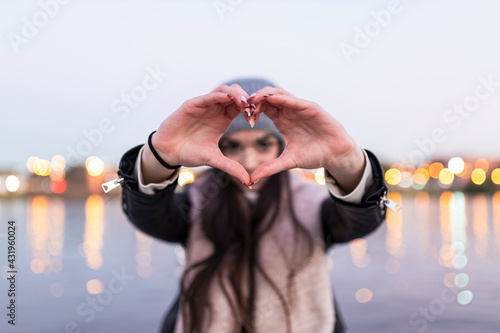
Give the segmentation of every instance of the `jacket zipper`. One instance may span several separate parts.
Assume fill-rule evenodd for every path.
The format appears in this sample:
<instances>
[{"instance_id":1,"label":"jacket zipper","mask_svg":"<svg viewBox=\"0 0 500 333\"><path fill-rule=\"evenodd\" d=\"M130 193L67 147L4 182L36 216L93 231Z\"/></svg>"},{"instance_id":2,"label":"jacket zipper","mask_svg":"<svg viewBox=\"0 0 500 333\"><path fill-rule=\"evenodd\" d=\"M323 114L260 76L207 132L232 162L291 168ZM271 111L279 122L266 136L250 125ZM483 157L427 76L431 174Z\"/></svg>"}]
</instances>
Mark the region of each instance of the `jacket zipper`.
<instances>
[{"instance_id":1,"label":"jacket zipper","mask_svg":"<svg viewBox=\"0 0 500 333\"><path fill-rule=\"evenodd\" d=\"M105 183L101 184L101 186L104 192L107 193L113 190L118 187L123 183L124 179L125 178L121 177L112 180Z\"/></svg>"},{"instance_id":2,"label":"jacket zipper","mask_svg":"<svg viewBox=\"0 0 500 333\"><path fill-rule=\"evenodd\" d=\"M384 191L383 194L380 199L380 203L381 207L384 205L388 208L392 210L393 212L398 213L399 211L402 207L400 204L392 200L387 197L387 191Z\"/></svg>"}]
</instances>

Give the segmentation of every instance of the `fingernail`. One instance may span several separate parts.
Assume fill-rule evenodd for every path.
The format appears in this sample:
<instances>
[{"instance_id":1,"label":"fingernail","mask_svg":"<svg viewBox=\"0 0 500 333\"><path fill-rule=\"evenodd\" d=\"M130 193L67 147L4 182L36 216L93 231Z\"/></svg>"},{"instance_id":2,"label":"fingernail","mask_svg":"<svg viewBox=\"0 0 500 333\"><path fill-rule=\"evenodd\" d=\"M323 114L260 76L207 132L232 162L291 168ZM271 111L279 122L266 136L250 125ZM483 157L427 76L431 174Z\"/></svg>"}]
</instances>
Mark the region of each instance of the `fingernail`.
<instances>
[{"instance_id":1,"label":"fingernail","mask_svg":"<svg viewBox=\"0 0 500 333\"><path fill-rule=\"evenodd\" d=\"M248 99L249 100L255 97L256 95L256 93L254 93L250 95Z\"/></svg>"},{"instance_id":2,"label":"fingernail","mask_svg":"<svg viewBox=\"0 0 500 333\"><path fill-rule=\"evenodd\" d=\"M256 109L256 108L255 104L250 104L250 107L254 109Z\"/></svg>"},{"instance_id":3,"label":"fingernail","mask_svg":"<svg viewBox=\"0 0 500 333\"><path fill-rule=\"evenodd\" d=\"M247 114L248 117L252 116L251 115L250 108L246 108L244 109Z\"/></svg>"},{"instance_id":4,"label":"fingernail","mask_svg":"<svg viewBox=\"0 0 500 333\"><path fill-rule=\"evenodd\" d=\"M248 107L250 106L247 101L247 100L244 96L240 96L240 100Z\"/></svg>"},{"instance_id":5,"label":"fingernail","mask_svg":"<svg viewBox=\"0 0 500 333\"><path fill-rule=\"evenodd\" d=\"M274 94L268 94L264 95L264 97L274 96L272 95Z\"/></svg>"},{"instance_id":6,"label":"fingernail","mask_svg":"<svg viewBox=\"0 0 500 333\"><path fill-rule=\"evenodd\" d=\"M250 123L251 128L253 128L255 124L255 119L256 117L255 116L249 120L249 125Z\"/></svg>"}]
</instances>

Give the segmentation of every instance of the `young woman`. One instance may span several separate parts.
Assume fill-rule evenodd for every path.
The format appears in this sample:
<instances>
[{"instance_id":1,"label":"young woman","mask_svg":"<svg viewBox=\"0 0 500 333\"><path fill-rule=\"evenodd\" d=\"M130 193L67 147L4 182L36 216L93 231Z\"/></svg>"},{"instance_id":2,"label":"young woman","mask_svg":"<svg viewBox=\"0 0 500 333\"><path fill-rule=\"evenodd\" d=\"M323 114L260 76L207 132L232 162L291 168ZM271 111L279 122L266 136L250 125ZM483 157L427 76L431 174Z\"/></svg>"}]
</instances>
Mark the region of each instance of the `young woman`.
<instances>
[{"instance_id":1,"label":"young woman","mask_svg":"<svg viewBox=\"0 0 500 333\"><path fill-rule=\"evenodd\" d=\"M334 333L346 332L336 304L324 253L332 244L344 242L367 235L381 224L385 216L384 200L387 189L380 164L373 154L358 147L339 122L315 103L297 98L288 92L261 79L244 79L221 86L206 95L190 99L171 115L149 136L148 144L131 149L121 158L119 174L123 177L123 209L133 224L146 233L169 242L178 242L185 246L187 255L186 268L182 278L179 297L166 316L162 332L274 332L297 332ZM175 191L179 166L194 167L203 165L212 167L182 192ZM326 186L305 182L288 169L299 168L310 169L325 168Z\"/></svg>"}]
</instances>

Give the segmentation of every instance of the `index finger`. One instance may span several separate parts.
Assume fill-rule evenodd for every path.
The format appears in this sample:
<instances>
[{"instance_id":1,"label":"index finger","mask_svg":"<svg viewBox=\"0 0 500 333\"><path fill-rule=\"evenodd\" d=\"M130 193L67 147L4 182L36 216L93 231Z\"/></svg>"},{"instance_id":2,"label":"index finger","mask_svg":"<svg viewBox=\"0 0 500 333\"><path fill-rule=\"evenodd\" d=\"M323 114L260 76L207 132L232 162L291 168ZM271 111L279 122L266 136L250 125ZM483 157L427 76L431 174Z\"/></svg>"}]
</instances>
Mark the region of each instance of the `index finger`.
<instances>
[{"instance_id":1,"label":"index finger","mask_svg":"<svg viewBox=\"0 0 500 333\"><path fill-rule=\"evenodd\" d=\"M270 95L264 95L263 98L266 102L272 105L279 106L285 106L292 109L298 110L302 110L310 107L313 102L301 99L296 98L295 96L279 95L272 94Z\"/></svg>"},{"instance_id":2,"label":"index finger","mask_svg":"<svg viewBox=\"0 0 500 333\"><path fill-rule=\"evenodd\" d=\"M207 161L207 165L221 170L239 179L243 184L247 186L250 182L250 177L245 169L242 165L235 161L228 158L222 154L223 153L219 151L213 153L209 160Z\"/></svg>"},{"instance_id":3,"label":"index finger","mask_svg":"<svg viewBox=\"0 0 500 333\"><path fill-rule=\"evenodd\" d=\"M222 92L211 92L211 93L193 98L191 101L195 106L196 107L200 108L204 108L218 103L226 103L230 102L233 98L230 94Z\"/></svg>"},{"instance_id":4,"label":"index finger","mask_svg":"<svg viewBox=\"0 0 500 333\"><path fill-rule=\"evenodd\" d=\"M241 108L245 108L250 107L250 105L247 101L248 95L239 85L235 84L234 84L230 86L224 85L220 86L213 90L212 92L220 92L228 94L232 97L236 105Z\"/></svg>"},{"instance_id":5,"label":"index finger","mask_svg":"<svg viewBox=\"0 0 500 333\"><path fill-rule=\"evenodd\" d=\"M293 159L285 152L277 158L267 162L259 166L250 176L251 184L256 182L263 178L268 177L279 172L297 167Z\"/></svg>"}]
</instances>

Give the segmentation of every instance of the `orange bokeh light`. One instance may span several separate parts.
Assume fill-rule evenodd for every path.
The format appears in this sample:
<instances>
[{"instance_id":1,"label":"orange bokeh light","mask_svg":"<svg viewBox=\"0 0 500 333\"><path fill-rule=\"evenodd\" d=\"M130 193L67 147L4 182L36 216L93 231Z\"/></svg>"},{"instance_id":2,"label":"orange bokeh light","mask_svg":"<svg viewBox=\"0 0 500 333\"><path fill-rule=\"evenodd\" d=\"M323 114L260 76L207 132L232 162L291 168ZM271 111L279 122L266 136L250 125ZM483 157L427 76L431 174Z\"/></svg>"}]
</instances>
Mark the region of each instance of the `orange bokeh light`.
<instances>
[{"instance_id":1,"label":"orange bokeh light","mask_svg":"<svg viewBox=\"0 0 500 333\"><path fill-rule=\"evenodd\" d=\"M475 169L483 169L485 173L486 172L489 170L489 163L486 159L482 158L480 159L478 159L475 163Z\"/></svg>"},{"instance_id":2,"label":"orange bokeh light","mask_svg":"<svg viewBox=\"0 0 500 333\"><path fill-rule=\"evenodd\" d=\"M58 194L64 193L66 190L66 182L63 178L62 180L52 180L50 183L50 187L53 193Z\"/></svg>"},{"instance_id":3,"label":"orange bokeh light","mask_svg":"<svg viewBox=\"0 0 500 333\"><path fill-rule=\"evenodd\" d=\"M444 169L444 167L442 163L438 162L433 162L435 163L432 163L429 169L429 173L431 177L435 179L439 179L439 175L442 169Z\"/></svg>"}]
</instances>

